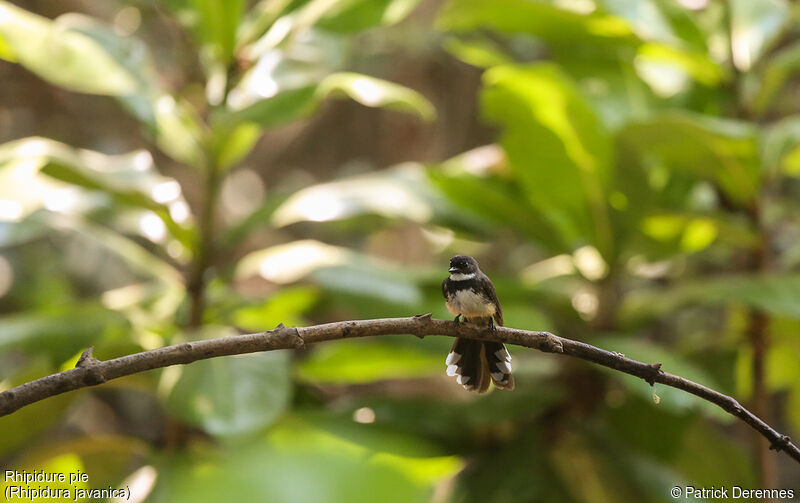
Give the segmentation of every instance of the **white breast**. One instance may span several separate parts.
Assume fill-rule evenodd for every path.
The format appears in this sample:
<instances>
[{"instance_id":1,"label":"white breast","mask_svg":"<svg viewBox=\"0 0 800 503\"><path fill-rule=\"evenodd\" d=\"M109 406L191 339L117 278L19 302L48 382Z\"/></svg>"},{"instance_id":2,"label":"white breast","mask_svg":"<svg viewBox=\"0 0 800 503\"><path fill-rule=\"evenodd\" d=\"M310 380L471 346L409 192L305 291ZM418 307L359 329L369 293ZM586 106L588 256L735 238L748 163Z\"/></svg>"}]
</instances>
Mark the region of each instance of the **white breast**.
<instances>
[{"instance_id":1,"label":"white breast","mask_svg":"<svg viewBox=\"0 0 800 503\"><path fill-rule=\"evenodd\" d=\"M474 273L465 274L461 273L451 273L450 276L449 276L451 280L456 281L460 281L465 280L472 279L477 275Z\"/></svg>"},{"instance_id":2,"label":"white breast","mask_svg":"<svg viewBox=\"0 0 800 503\"><path fill-rule=\"evenodd\" d=\"M495 314L496 309L495 305L483 296L472 290L460 290L450 297L446 303L449 311L455 315L462 315L466 317L489 317Z\"/></svg>"}]
</instances>

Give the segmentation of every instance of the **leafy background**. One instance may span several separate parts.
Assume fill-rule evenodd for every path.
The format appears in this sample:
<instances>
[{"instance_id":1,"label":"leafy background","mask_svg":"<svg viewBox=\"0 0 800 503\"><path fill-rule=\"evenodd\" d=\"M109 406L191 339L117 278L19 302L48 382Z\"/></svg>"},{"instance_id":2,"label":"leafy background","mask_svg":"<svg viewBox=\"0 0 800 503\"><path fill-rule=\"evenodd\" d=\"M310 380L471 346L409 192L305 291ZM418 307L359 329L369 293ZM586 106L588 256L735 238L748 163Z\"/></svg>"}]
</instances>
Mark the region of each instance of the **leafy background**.
<instances>
[{"instance_id":1,"label":"leafy background","mask_svg":"<svg viewBox=\"0 0 800 503\"><path fill-rule=\"evenodd\" d=\"M182 341L288 325L430 312L447 317L439 289L449 255L472 253L495 281L508 326L552 331L650 362L736 397L782 432L800 437L800 220L800 111L797 104L800 45L797 6L781 0L491 0L145 0L0 2L0 389L72 366L88 345L101 360ZM0 420L0 463L3 467L89 473L91 487L131 485L134 501L369 502L530 502L672 501L668 490L675 485L800 489L797 466L724 412L676 389L651 388L639 380L588 365L513 348L517 388L513 393L467 394L443 373L449 339L397 337L329 343L305 350L222 358L132 376L30 405Z\"/></svg>"}]
</instances>

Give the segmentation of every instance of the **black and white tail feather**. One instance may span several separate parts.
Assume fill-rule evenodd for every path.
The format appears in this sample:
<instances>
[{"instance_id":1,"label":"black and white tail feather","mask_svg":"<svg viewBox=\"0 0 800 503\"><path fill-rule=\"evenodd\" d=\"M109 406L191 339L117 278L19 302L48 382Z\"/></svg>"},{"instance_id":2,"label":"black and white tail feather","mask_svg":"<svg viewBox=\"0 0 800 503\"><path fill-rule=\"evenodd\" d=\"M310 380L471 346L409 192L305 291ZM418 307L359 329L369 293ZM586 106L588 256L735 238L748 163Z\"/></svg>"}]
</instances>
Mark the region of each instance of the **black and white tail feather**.
<instances>
[{"instance_id":1,"label":"black and white tail feather","mask_svg":"<svg viewBox=\"0 0 800 503\"><path fill-rule=\"evenodd\" d=\"M511 356L502 343L456 338L450 352L446 358L447 370L447 375L456 377L457 382L468 390L482 393L488 391L490 381L499 389L512 390L515 384L511 371Z\"/></svg>"}]
</instances>

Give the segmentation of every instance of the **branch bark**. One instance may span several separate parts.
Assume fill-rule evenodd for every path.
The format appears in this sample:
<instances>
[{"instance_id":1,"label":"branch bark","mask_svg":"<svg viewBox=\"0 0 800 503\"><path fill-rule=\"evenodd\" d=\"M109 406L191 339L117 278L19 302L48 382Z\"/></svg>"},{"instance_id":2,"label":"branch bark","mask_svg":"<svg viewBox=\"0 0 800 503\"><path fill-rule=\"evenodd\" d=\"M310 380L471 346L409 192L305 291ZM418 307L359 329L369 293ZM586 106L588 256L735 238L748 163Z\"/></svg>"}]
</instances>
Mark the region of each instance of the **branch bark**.
<instances>
[{"instance_id":1,"label":"branch bark","mask_svg":"<svg viewBox=\"0 0 800 503\"><path fill-rule=\"evenodd\" d=\"M768 440L772 449L785 452L800 464L800 449L786 436L781 434L729 396L679 376L662 371L660 363L645 363L581 342L560 337L548 332L522 330L506 327L497 327L493 330L468 324L435 319L427 314L404 318L391 318L337 322L307 327L286 327L282 325L271 331L183 343L103 361L93 358L90 349L83 353L75 368L35 380L7 390L0 393L0 416L8 415L24 406L58 394L103 383L109 380L153 369L179 364L187 364L200 360L223 356L281 349L303 348L307 344L339 339L397 334L412 334L419 337L435 335L497 341L582 359L641 378L650 384L658 383L685 391L717 405L729 413L739 418Z\"/></svg>"}]
</instances>

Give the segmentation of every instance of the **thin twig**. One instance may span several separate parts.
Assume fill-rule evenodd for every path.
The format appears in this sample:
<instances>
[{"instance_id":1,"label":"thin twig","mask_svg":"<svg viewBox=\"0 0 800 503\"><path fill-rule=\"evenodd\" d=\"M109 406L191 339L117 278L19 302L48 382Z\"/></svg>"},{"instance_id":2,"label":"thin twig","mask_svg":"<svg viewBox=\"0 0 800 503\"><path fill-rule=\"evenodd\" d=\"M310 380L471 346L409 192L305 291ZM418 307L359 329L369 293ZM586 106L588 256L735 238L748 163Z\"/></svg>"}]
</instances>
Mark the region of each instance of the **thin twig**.
<instances>
[{"instance_id":1,"label":"thin twig","mask_svg":"<svg viewBox=\"0 0 800 503\"><path fill-rule=\"evenodd\" d=\"M0 416L8 415L24 406L61 393L99 384L114 379L148 370L223 356L281 349L301 348L308 344L340 339L398 334L410 334L420 337L435 335L497 341L582 359L638 377L651 384L658 383L686 391L718 406L742 420L768 439L773 449L784 451L800 464L800 449L786 436L781 434L741 405L734 398L684 378L662 371L660 363L645 363L581 342L564 338L545 332L523 330L506 327L497 327L493 330L468 324L432 319L430 314L411 317L345 321L306 327L286 327L282 325L271 331L183 343L103 361L87 356L78 367L29 382L0 393Z\"/></svg>"}]
</instances>

